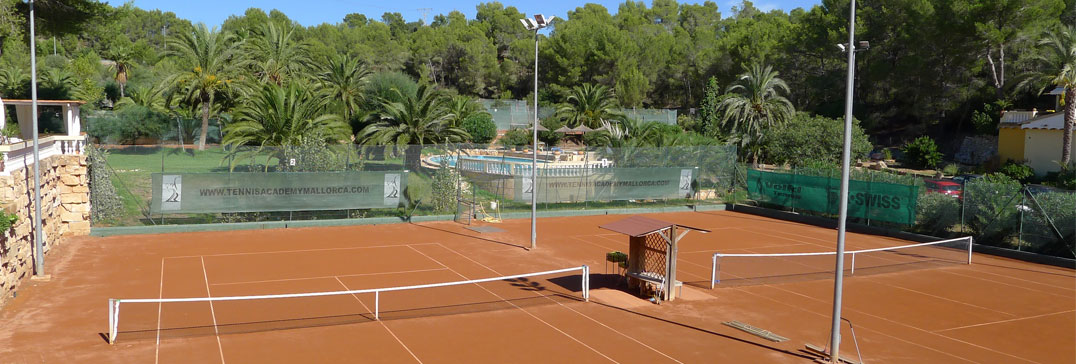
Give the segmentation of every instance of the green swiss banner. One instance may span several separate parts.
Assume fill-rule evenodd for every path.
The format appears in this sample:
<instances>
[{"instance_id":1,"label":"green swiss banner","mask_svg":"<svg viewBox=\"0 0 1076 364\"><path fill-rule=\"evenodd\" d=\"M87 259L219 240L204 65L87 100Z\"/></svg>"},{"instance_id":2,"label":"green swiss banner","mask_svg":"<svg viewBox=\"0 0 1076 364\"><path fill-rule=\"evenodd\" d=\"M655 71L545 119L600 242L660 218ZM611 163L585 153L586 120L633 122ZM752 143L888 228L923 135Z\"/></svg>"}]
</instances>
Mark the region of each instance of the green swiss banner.
<instances>
[{"instance_id":1,"label":"green swiss banner","mask_svg":"<svg viewBox=\"0 0 1076 364\"><path fill-rule=\"evenodd\" d=\"M833 214L839 214L840 179L832 178L749 170L747 181L748 192L751 198L757 201L798 209ZM918 190L917 186L861 181L852 180L849 186L848 217L884 221L907 225L914 225Z\"/></svg>"},{"instance_id":2,"label":"green swiss banner","mask_svg":"<svg viewBox=\"0 0 1076 364\"><path fill-rule=\"evenodd\" d=\"M404 171L378 172L363 171L359 172L300 172L276 173L152 173L153 198L150 209L154 213L201 213L356 209L369 208L395 208L400 204L408 173Z\"/></svg>"}]
</instances>

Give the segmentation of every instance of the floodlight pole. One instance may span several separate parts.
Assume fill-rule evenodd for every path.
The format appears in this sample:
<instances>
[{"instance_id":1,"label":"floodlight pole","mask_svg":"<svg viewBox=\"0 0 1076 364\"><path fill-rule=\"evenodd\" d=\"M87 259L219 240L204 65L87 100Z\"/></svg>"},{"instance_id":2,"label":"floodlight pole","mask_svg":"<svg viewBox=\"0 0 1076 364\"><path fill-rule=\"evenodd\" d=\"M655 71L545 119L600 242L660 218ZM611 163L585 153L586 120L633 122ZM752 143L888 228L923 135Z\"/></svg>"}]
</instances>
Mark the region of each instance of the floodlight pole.
<instances>
[{"instance_id":1,"label":"floodlight pole","mask_svg":"<svg viewBox=\"0 0 1076 364\"><path fill-rule=\"evenodd\" d=\"M34 18L34 0L29 0L30 50L31 70L32 132L34 187L34 201L35 213L33 219L33 229L35 233L34 246L34 275L41 278L45 275L44 266L43 237L41 215L40 170L38 124L38 98L37 94L35 25Z\"/></svg>"},{"instance_id":2,"label":"floodlight pole","mask_svg":"<svg viewBox=\"0 0 1076 364\"><path fill-rule=\"evenodd\" d=\"M840 328L843 288L843 272L848 203L850 163L850 154L853 102L853 85L855 66L855 0L850 0L850 14L848 30L849 41L845 50L848 55L848 71L846 89L846 97L842 159L842 168L836 260L835 267L833 309L830 344L830 362L835 364L839 363Z\"/></svg>"},{"instance_id":3,"label":"floodlight pole","mask_svg":"<svg viewBox=\"0 0 1076 364\"><path fill-rule=\"evenodd\" d=\"M532 127L533 131L532 166L531 175L532 179L531 188L531 203L532 205L530 249L536 249L536 230L537 182L537 158L538 136L538 69L538 40L539 42L538 32L541 26L534 28L535 44L534 84L534 118Z\"/></svg>"}]
</instances>

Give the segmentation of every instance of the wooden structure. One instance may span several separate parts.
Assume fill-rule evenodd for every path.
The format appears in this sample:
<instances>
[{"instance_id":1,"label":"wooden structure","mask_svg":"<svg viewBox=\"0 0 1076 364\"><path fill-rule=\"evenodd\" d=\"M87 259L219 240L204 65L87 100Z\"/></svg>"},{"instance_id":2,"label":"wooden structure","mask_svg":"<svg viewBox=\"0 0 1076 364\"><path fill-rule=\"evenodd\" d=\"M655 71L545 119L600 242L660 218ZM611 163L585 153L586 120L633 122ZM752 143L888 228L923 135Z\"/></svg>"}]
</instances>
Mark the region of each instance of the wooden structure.
<instances>
[{"instance_id":1,"label":"wooden structure","mask_svg":"<svg viewBox=\"0 0 1076 364\"><path fill-rule=\"evenodd\" d=\"M654 287L659 294L657 298L672 301L679 294L675 289L681 287L683 283L676 279L676 265L679 240L691 230L708 233L708 230L672 223L641 216L632 216L627 218L599 226L601 228L624 234L629 236L628 268L626 274L630 288L639 288Z\"/></svg>"}]
</instances>

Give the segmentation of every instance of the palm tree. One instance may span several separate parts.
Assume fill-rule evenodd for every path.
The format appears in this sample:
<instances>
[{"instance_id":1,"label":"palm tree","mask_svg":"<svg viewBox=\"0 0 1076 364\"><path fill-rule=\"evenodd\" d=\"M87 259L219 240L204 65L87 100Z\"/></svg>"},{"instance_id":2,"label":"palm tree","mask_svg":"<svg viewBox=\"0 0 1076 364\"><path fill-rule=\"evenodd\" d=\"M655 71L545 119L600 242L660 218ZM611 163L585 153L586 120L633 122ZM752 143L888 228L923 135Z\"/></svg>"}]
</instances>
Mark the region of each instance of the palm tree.
<instances>
[{"instance_id":1,"label":"palm tree","mask_svg":"<svg viewBox=\"0 0 1076 364\"><path fill-rule=\"evenodd\" d=\"M168 85L165 82L148 87L136 87L131 89L131 93L126 97L121 98L113 107L117 110L121 110L124 108L135 105L142 106L154 111L164 113L168 113L169 109L169 103L166 94Z\"/></svg>"},{"instance_id":2,"label":"palm tree","mask_svg":"<svg viewBox=\"0 0 1076 364\"><path fill-rule=\"evenodd\" d=\"M113 53L111 58L113 62L110 66L110 69L114 69L116 71L114 78L120 88L120 97L121 99L126 96L125 89L128 79L130 69L134 66L133 58L130 49L126 47L118 47Z\"/></svg>"},{"instance_id":3,"label":"palm tree","mask_svg":"<svg viewBox=\"0 0 1076 364\"><path fill-rule=\"evenodd\" d=\"M263 25L252 34L246 41L243 48L249 58L248 64L261 81L282 84L286 79L302 73L311 68L312 61L305 44L299 43L294 40L295 27L288 25L279 26L272 21Z\"/></svg>"},{"instance_id":4,"label":"palm tree","mask_svg":"<svg viewBox=\"0 0 1076 364\"><path fill-rule=\"evenodd\" d=\"M345 121L350 121L362 105L364 93L364 83L370 72L361 62L345 54L328 59L322 66L316 77L325 97L338 103L340 107L340 113Z\"/></svg>"},{"instance_id":5,"label":"palm tree","mask_svg":"<svg viewBox=\"0 0 1076 364\"><path fill-rule=\"evenodd\" d=\"M1076 26L1068 26L1056 32L1046 32L1037 44L1043 51L1030 56L1033 70L1019 83L1017 87L1035 89L1040 96L1049 87L1054 86L1064 88L1063 100L1065 109L1062 145L1061 165L1068 165L1071 161L1073 128L1076 123Z\"/></svg>"},{"instance_id":6,"label":"palm tree","mask_svg":"<svg viewBox=\"0 0 1076 364\"><path fill-rule=\"evenodd\" d=\"M284 85L266 83L243 99L241 105L234 113L234 121L225 128L225 135L222 143L235 155L240 154L255 155L266 147L287 147L301 145L307 138L324 138L329 143L337 143L350 140L351 130L347 123L337 114L327 112L331 105L330 101L323 97L306 85L295 82L289 82ZM267 159L266 170L268 170L268 159L276 157L280 163L284 163L283 151L287 148L275 148ZM236 148L241 146L258 146L252 149Z\"/></svg>"},{"instance_id":7,"label":"palm tree","mask_svg":"<svg viewBox=\"0 0 1076 364\"><path fill-rule=\"evenodd\" d=\"M461 125L462 121L474 115L486 112L483 107L470 97L462 95L457 95L447 101L448 112L454 115L450 121L450 126L457 127Z\"/></svg>"},{"instance_id":8,"label":"palm tree","mask_svg":"<svg viewBox=\"0 0 1076 364\"><path fill-rule=\"evenodd\" d=\"M736 83L726 90L726 94L718 105L721 115L721 127L733 133L733 140L739 142L741 148L749 149L753 163L757 164L760 151L761 141L765 134L764 130L784 123L796 112L790 101L781 94L789 94L789 87L770 66L763 67L755 63L749 67L744 65L744 73L740 75Z\"/></svg>"},{"instance_id":9,"label":"palm tree","mask_svg":"<svg viewBox=\"0 0 1076 364\"><path fill-rule=\"evenodd\" d=\"M238 65L235 40L233 35L221 32L216 29L210 30L203 24L198 24L192 33L181 34L167 41L166 55L177 57L185 67L169 79L184 95L187 100L201 104L202 112L202 125L198 143L199 151L205 148L210 112L216 97L230 87L232 81L231 76L236 74Z\"/></svg>"},{"instance_id":10,"label":"palm tree","mask_svg":"<svg viewBox=\"0 0 1076 364\"><path fill-rule=\"evenodd\" d=\"M595 85L587 83L573 88L567 99L567 103L559 107L556 112L559 117L563 118L568 126L573 127L585 125L591 128L599 128L606 120L623 120L624 116L617 110L616 98L609 87L601 85Z\"/></svg>"},{"instance_id":11,"label":"palm tree","mask_svg":"<svg viewBox=\"0 0 1076 364\"><path fill-rule=\"evenodd\" d=\"M24 85L28 83L29 77L27 72L20 68L15 66L0 68L0 93L3 93L3 97L16 97L22 94L25 88Z\"/></svg>"},{"instance_id":12,"label":"palm tree","mask_svg":"<svg viewBox=\"0 0 1076 364\"><path fill-rule=\"evenodd\" d=\"M360 138L364 144L406 146L405 164L409 170L417 170L420 165L421 146L425 144L431 144L461 142L470 136L464 131L448 123L455 116L450 113L444 103L442 94L426 85L421 85L414 95L405 95L397 89L392 89L399 101L383 100L380 120L364 128L360 133Z\"/></svg>"},{"instance_id":13,"label":"palm tree","mask_svg":"<svg viewBox=\"0 0 1076 364\"><path fill-rule=\"evenodd\" d=\"M72 72L65 68L47 68L42 74L40 79L41 93L48 97L62 99L70 98L70 92L78 85Z\"/></svg>"}]
</instances>

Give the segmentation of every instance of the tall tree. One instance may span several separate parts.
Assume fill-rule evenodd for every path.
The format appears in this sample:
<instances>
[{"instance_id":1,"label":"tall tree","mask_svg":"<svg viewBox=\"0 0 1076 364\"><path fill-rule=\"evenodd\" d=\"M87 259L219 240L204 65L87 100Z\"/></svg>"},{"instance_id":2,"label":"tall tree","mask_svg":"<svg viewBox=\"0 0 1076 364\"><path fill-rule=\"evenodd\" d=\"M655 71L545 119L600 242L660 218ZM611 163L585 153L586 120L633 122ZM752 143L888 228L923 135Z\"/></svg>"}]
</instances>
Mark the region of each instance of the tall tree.
<instances>
[{"instance_id":1,"label":"tall tree","mask_svg":"<svg viewBox=\"0 0 1076 364\"><path fill-rule=\"evenodd\" d=\"M785 123L796 111L789 100L782 95L789 93L789 87L770 66L753 65L744 67L744 71L735 84L728 88L726 97L718 104L722 114L721 124L742 147L749 152L753 162L757 164L762 140L765 134L765 129Z\"/></svg>"},{"instance_id":2,"label":"tall tree","mask_svg":"<svg viewBox=\"0 0 1076 364\"><path fill-rule=\"evenodd\" d=\"M405 166L411 170L419 170L422 144L432 144L462 142L468 138L468 134L461 129L450 125L449 121L453 116L444 105L442 94L427 85L420 85L415 94L405 94L397 89L392 89L399 102L384 98L379 121L364 128L359 134L364 144L379 145L392 145L405 148Z\"/></svg>"},{"instance_id":3,"label":"tall tree","mask_svg":"<svg viewBox=\"0 0 1076 364\"><path fill-rule=\"evenodd\" d=\"M1062 145L1061 164L1067 165L1071 162L1073 126L1076 121L1076 26L1071 25L1057 31L1045 33L1038 43L1041 53L1033 55L1031 59L1035 65L1035 71L1026 75L1025 79L1021 81L1020 86L1035 89L1040 95L1049 88L1056 87L1064 88L1063 98L1065 110Z\"/></svg>"},{"instance_id":4,"label":"tall tree","mask_svg":"<svg viewBox=\"0 0 1076 364\"><path fill-rule=\"evenodd\" d=\"M577 127L582 124L592 128L600 128L605 121L623 120L624 116L617 109L616 99L611 90L605 86L586 83L581 86L574 87L567 98L566 103L557 108L556 115L564 120L569 127Z\"/></svg>"},{"instance_id":5,"label":"tall tree","mask_svg":"<svg viewBox=\"0 0 1076 364\"><path fill-rule=\"evenodd\" d=\"M321 68L316 76L320 86L324 91L325 98L339 104L340 114L345 121L350 121L361 106L363 101L364 82L370 74L369 70L358 60L345 54L331 57L321 64Z\"/></svg>"},{"instance_id":6,"label":"tall tree","mask_svg":"<svg viewBox=\"0 0 1076 364\"><path fill-rule=\"evenodd\" d=\"M255 75L264 82L269 82L281 85L285 80L303 73L311 67L313 62L305 44L298 42L295 38L295 27L288 24L279 24L270 21L259 26L244 43L244 50Z\"/></svg>"},{"instance_id":7,"label":"tall tree","mask_svg":"<svg viewBox=\"0 0 1076 364\"><path fill-rule=\"evenodd\" d=\"M1007 51L1013 50L1014 44L1018 39L1030 36L1034 33L1058 23L1061 12L1064 8L1063 0L976 0L974 1L953 1L952 6L968 9L966 14L973 23L977 34L982 43L982 52L998 99L1004 99L1003 90L1007 86ZM1010 57L1016 52L1009 52Z\"/></svg>"},{"instance_id":8,"label":"tall tree","mask_svg":"<svg viewBox=\"0 0 1076 364\"><path fill-rule=\"evenodd\" d=\"M202 124L198 144L199 151L205 149L210 113L215 99L230 87L239 65L235 39L231 34L221 32L216 29L210 30L204 24L200 24L190 33L183 33L169 39L166 54L175 58L186 67L180 68L179 72L171 76L170 80L185 96L187 100L202 105Z\"/></svg>"}]
</instances>

